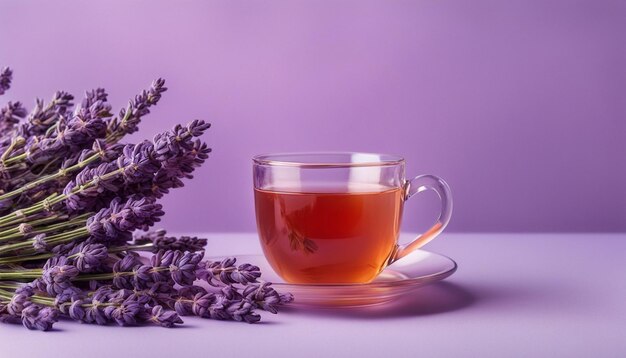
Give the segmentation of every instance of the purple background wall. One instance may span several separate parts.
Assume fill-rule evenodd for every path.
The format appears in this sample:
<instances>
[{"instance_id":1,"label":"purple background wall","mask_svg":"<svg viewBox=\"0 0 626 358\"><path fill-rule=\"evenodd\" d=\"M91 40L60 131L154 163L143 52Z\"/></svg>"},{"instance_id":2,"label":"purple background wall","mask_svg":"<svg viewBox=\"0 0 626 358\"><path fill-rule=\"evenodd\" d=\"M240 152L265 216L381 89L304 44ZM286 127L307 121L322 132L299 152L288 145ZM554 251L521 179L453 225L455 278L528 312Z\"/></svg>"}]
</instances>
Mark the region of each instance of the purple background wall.
<instances>
[{"instance_id":1,"label":"purple background wall","mask_svg":"<svg viewBox=\"0 0 626 358\"><path fill-rule=\"evenodd\" d=\"M15 87L1 100L20 99L29 102L36 96L48 98L56 88L78 93L95 86L105 86L118 107L157 76L166 77L170 90L135 138L148 137L177 123L195 118L209 119L214 125L209 137L215 154L189 185L165 199L167 215L163 225L174 231L237 231L254 229L250 156L266 151L345 150L400 153L407 157L409 173L436 173L447 179L454 190L455 210L451 231L626 231L626 1L587 0L477 1L164 1L4 1L0 1L0 64L15 68ZM437 212L437 200L430 194L408 204L405 230L424 228Z\"/></svg>"}]
</instances>

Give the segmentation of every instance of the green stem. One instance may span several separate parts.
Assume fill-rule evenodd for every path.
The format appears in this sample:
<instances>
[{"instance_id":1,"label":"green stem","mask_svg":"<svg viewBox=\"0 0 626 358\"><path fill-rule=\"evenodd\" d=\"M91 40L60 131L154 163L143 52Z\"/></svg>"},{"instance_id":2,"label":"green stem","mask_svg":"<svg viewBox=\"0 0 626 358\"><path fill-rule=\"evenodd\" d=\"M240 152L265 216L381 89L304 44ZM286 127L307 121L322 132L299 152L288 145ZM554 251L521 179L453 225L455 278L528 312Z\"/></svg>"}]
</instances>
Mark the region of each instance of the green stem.
<instances>
[{"instance_id":1,"label":"green stem","mask_svg":"<svg viewBox=\"0 0 626 358\"><path fill-rule=\"evenodd\" d=\"M45 254L33 255L24 255L8 257L0 258L0 265L30 261L46 259L55 256L50 253L43 253ZM108 253L118 253L126 251L146 251L150 252L154 251L154 244L144 244L142 245L132 245L116 246L108 248ZM73 255L69 256L69 258L77 257L77 253Z\"/></svg>"},{"instance_id":2,"label":"green stem","mask_svg":"<svg viewBox=\"0 0 626 358\"><path fill-rule=\"evenodd\" d=\"M73 278L72 281L79 281L100 280L108 280L112 279L116 276L130 276L134 275L134 272L118 272L114 273L107 273L93 274L79 275ZM150 271L155 272L170 271L169 267L154 267Z\"/></svg>"},{"instance_id":3,"label":"green stem","mask_svg":"<svg viewBox=\"0 0 626 358\"><path fill-rule=\"evenodd\" d=\"M5 163L8 164L12 164L16 162L18 162L24 159L26 159L27 155L26 153L22 153L22 154L8 158Z\"/></svg>"},{"instance_id":4,"label":"green stem","mask_svg":"<svg viewBox=\"0 0 626 358\"><path fill-rule=\"evenodd\" d=\"M51 195L47 198L27 208L21 210L22 215L30 215L41 212L47 208L68 198L68 195L55 193ZM107 180L121 174L125 168L123 167L112 171L102 176L97 180L93 179L81 186L74 188L69 195L74 195L94 186L98 180ZM0 227L2 227L7 221L14 220L18 215L11 213L0 218Z\"/></svg>"},{"instance_id":5,"label":"green stem","mask_svg":"<svg viewBox=\"0 0 626 358\"><path fill-rule=\"evenodd\" d=\"M64 219L67 217L63 217L58 215L51 215L53 216L45 217L43 218L30 221L26 220L32 226L43 224L56 221L58 219ZM15 227L14 228L3 230L5 231L0 231L0 236L4 236L18 232L19 232L19 228Z\"/></svg>"},{"instance_id":6,"label":"green stem","mask_svg":"<svg viewBox=\"0 0 626 358\"><path fill-rule=\"evenodd\" d=\"M9 145L0 157L0 161L4 164L11 164L7 162L7 158L9 155L18 144L22 144L26 141L21 137L19 136L12 139Z\"/></svg>"},{"instance_id":7,"label":"green stem","mask_svg":"<svg viewBox=\"0 0 626 358\"><path fill-rule=\"evenodd\" d=\"M34 270L25 270L6 272L0 272L0 280L5 280L26 279L36 279L41 277L42 273L42 269L36 269Z\"/></svg>"},{"instance_id":8,"label":"green stem","mask_svg":"<svg viewBox=\"0 0 626 358\"><path fill-rule=\"evenodd\" d=\"M35 295L34 295L29 298L31 302L44 305L53 306L55 305L54 300L53 298ZM7 291L2 289L0 289L0 298L3 298L9 301L11 300L14 295L14 292Z\"/></svg>"},{"instance_id":9,"label":"green stem","mask_svg":"<svg viewBox=\"0 0 626 358\"><path fill-rule=\"evenodd\" d=\"M4 282L0 283L0 289L16 289L20 287L20 285L16 283L7 282Z\"/></svg>"},{"instance_id":10,"label":"green stem","mask_svg":"<svg viewBox=\"0 0 626 358\"><path fill-rule=\"evenodd\" d=\"M111 248L109 248L108 252L111 253L117 253L127 251L146 251L150 252L154 251L154 245L152 244L144 244L140 245L130 245L118 246Z\"/></svg>"},{"instance_id":11,"label":"green stem","mask_svg":"<svg viewBox=\"0 0 626 358\"><path fill-rule=\"evenodd\" d=\"M23 255L10 257L0 258L0 265L2 265L21 262L38 260L43 259L47 259L54 256L53 254L49 253L44 253L46 254L34 255Z\"/></svg>"},{"instance_id":12,"label":"green stem","mask_svg":"<svg viewBox=\"0 0 626 358\"><path fill-rule=\"evenodd\" d=\"M88 227L81 227L76 229L66 232L51 236L45 239L46 243L51 245L66 242L89 235ZM8 252L13 252L18 250L32 247L34 240L27 240L27 241L0 246L0 255L4 254Z\"/></svg>"},{"instance_id":13,"label":"green stem","mask_svg":"<svg viewBox=\"0 0 626 358\"><path fill-rule=\"evenodd\" d=\"M0 195L0 200L12 198L21 194L22 193L35 188L40 185L52 180L55 180L64 176L69 175L67 174L83 168L97 160L101 158L101 153L97 153L74 165L64 169L60 169L57 173L46 175L36 180L30 182L17 189L7 193Z\"/></svg>"},{"instance_id":14,"label":"green stem","mask_svg":"<svg viewBox=\"0 0 626 358\"><path fill-rule=\"evenodd\" d=\"M87 213L79 216L69 221L62 222L47 226L39 227L34 227L32 231L27 234L33 235L52 232L62 229L74 226L81 225L81 226L86 224L86 219L94 213ZM26 235L19 231L19 227L13 229L4 231L0 233L0 242L4 241L8 241L24 237ZM35 226L35 222L29 222L30 226ZM43 221L44 219L38 220Z\"/></svg>"},{"instance_id":15,"label":"green stem","mask_svg":"<svg viewBox=\"0 0 626 358\"><path fill-rule=\"evenodd\" d=\"M119 139L125 135L125 134L122 130L121 134L119 130L118 130L111 133L110 133L106 136L105 141L108 144L113 144L119 141ZM120 123L118 129L121 128L125 128L126 124L126 123L130 117L132 111L131 110L131 106L129 105L126 110L124 117L120 120Z\"/></svg>"}]
</instances>

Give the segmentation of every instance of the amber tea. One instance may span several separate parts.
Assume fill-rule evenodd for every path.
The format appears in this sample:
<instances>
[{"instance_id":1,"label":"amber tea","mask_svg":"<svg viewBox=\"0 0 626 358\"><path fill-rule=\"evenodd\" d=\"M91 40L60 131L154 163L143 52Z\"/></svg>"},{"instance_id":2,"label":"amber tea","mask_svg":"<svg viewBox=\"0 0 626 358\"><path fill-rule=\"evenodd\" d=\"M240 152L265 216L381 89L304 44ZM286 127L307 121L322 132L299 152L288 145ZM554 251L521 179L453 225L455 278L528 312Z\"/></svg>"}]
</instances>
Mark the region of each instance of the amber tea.
<instances>
[{"instance_id":1,"label":"amber tea","mask_svg":"<svg viewBox=\"0 0 626 358\"><path fill-rule=\"evenodd\" d=\"M341 283L368 282L374 279L386 265L388 260L394 249L399 232L403 204L402 189L379 186L360 188L309 188L305 190L291 191L264 189L255 189L255 200L258 228L264 253L274 269L288 282L309 283Z\"/></svg>"}]
</instances>

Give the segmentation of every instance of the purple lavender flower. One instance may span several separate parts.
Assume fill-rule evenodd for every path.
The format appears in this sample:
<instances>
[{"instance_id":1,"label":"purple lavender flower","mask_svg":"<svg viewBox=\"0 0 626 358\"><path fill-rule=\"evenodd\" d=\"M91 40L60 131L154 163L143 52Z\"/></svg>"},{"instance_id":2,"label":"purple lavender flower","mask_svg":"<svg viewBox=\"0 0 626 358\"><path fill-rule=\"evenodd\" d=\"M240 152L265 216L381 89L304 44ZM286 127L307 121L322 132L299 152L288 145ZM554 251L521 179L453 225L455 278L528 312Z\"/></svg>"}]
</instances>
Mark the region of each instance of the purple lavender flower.
<instances>
[{"instance_id":1,"label":"purple lavender flower","mask_svg":"<svg viewBox=\"0 0 626 358\"><path fill-rule=\"evenodd\" d=\"M168 193L170 189L185 186L181 179L183 178L190 179L194 177L191 174L196 168L203 164L211 150L207 145L199 140L192 140L185 151L177 151L181 148L173 147L176 150L171 151L178 154L168 159L161 160L161 167L156 173L150 186L146 188L137 190L145 194L151 193L157 197L160 197ZM157 144L167 147L167 141L162 140Z\"/></svg>"},{"instance_id":2,"label":"purple lavender flower","mask_svg":"<svg viewBox=\"0 0 626 358\"><path fill-rule=\"evenodd\" d=\"M94 301L102 303L107 302L111 297L115 298L117 294L117 291L112 288L113 287L106 285L108 286L103 286L98 289L94 292L93 293L92 297L92 301Z\"/></svg>"},{"instance_id":3,"label":"purple lavender flower","mask_svg":"<svg viewBox=\"0 0 626 358\"><path fill-rule=\"evenodd\" d=\"M280 306L290 302L294 299L291 295L282 296L275 290L271 287L271 283L265 282L259 285L254 284L246 287L243 292L243 296L257 307L264 310L276 314Z\"/></svg>"},{"instance_id":4,"label":"purple lavender flower","mask_svg":"<svg viewBox=\"0 0 626 358\"><path fill-rule=\"evenodd\" d=\"M107 306L104 310L105 317L115 321L118 325L122 326L133 325L137 324L137 317L141 314L143 307L140 303L136 302L131 302L125 301L120 304L113 306Z\"/></svg>"},{"instance_id":5,"label":"purple lavender flower","mask_svg":"<svg viewBox=\"0 0 626 358\"><path fill-rule=\"evenodd\" d=\"M207 243L207 240L202 238L187 236L182 236L179 238L166 236L166 231L162 229L134 235L134 243L138 245L145 244L152 244L155 250L171 250L195 252L203 250Z\"/></svg>"},{"instance_id":6,"label":"purple lavender flower","mask_svg":"<svg viewBox=\"0 0 626 358\"><path fill-rule=\"evenodd\" d=\"M83 306L83 301L81 300L76 300L71 303L67 313L73 320L84 322L86 315L86 311L84 307Z\"/></svg>"},{"instance_id":7,"label":"purple lavender flower","mask_svg":"<svg viewBox=\"0 0 626 358\"><path fill-rule=\"evenodd\" d=\"M73 249L70 256L74 256L73 263L80 272L89 272L100 267L104 261L108 258L108 250L103 244L94 244L82 243Z\"/></svg>"},{"instance_id":8,"label":"purple lavender flower","mask_svg":"<svg viewBox=\"0 0 626 358\"><path fill-rule=\"evenodd\" d=\"M232 320L238 321L240 322L255 323L261 320L261 316L254 311L255 307L252 303L247 300L241 300L243 301L233 302L226 307L226 311Z\"/></svg>"},{"instance_id":9,"label":"purple lavender flower","mask_svg":"<svg viewBox=\"0 0 626 358\"><path fill-rule=\"evenodd\" d=\"M48 246L46 240L46 234L42 233L43 234L38 234L33 237L33 247L35 250L35 252L40 253L45 252L48 250Z\"/></svg>"},{"instance_id":10,"label":"purple lavender flower","mask_svg":"<svg viewBox=\"0 0 626 358\"><path fill-rule=\"evenodd\" d=\"M168 244L172 242L176 238L166 238L167 231L164 229L158 229L145 232L137 232L133 235L134 243L138 245L151 243L153 244L157 241L163 240L164 239L168 239Z\"/></svg>"},{"instance_id":11,"label":"purple lavender flower","mask_svg":"<svg viewBox=\"0 0 626 358\"><path fill-rule=\"evenodd\" d=\"M161 326L169 328L174 327L174 325L183 323L183 321L175 311L170 310L166 310L160 305L155 305L151 310L147 310L142 314L142 318L148 322L152 322Z\"/></svg>"},{"instance_id":12,"label":"purple lavender flower","mask_svg":"<svg viewBox=\"0 0 626 358\"><path fill-rule=\"evenodd\" d=\"M8 133L19 121L27 115L27 111L19 101L17 102L8 102L4 107L0 109L0 133Z\"/></svg>"},{"instance_id":13,"label":"purple lavender flower","mask_svg":"<svg viewBox=\"0 0 626 358\"><path fill-rule=\"evenodd\" d=\"M209 309L217 300L215 293L197 293L192 300L191 307L191 311L194 315L198 316L203 317L207 316Z\"/></svg>"},{"instance_id":14,"label":"purple lavender flower","mask_svg":"<svg viewBox=\"0 0 626 358\"><path fill-rule=\"evenodd\" d=\"M157 240L155 243L155 246L160 249L185 251L194 252L202 251L207 244L207 239L189 236L182 236L177 239L174 237L174 241L168 244L166 242L162 243Z\"/></svg>"},{"instance_id":15,"label":"purple lavender flower","mask_svg":"<svg viewBox=\"0 0 626 358\"><path fill-rule=\"evenodd\" d=\"M18 293L13 296L9 302L6 307L7 312L12 315L17 315L17 316L21 315L22 311L29 306L32 305L30 298L34 293L32 292L26 292Z\"/></svg>"},{"instance_id":16,"label":"purple lavender flower","mask_svg":"<svg viewBox=\"0 0 626 358\"><path fill-rule=\"evenodd\" d=\"M113 285L118 288L133 288L133 277L126 274L134 271L141 265L138 259L136 254L130 253L123 258L115 263L113 267Z\"/></svg>"},{"instance_id":17,"label":"purple lavender flower","mask_svg":"<svg viewBox=\"0 0 626 358\"><path fill-rule=\"evenodd\" d=\"M21 321L21 317L19 316L13 315L5 311L7 310L1 306L0 307L0 323L20 323Z\"/></svg>"},{"instance_id":18,"label":"purple lavender flower","mask_svg":"<svg viewBox=\"0 0 626 358\"><path fill-rule=\"evenodd\" d=\"M55 246L50 249L50 253L51 251L57 257L63 257L69 254L74 247L76 246L76 242L68 242L70 243L60 244Z\"/></svg>"},{"instance_id":19,"label":"purple lavender flower","mask_svg":"<svg viewBox=\"0 0 626 358\"><path fill-rule=\"evenodd\" d=\"M110 296L114 294L114 291L108 286L103 286L92 292L91 300L87 299L79 300L74 301L70 307L69 312L70 316L73 316L77 318L82 322L87 323L95 323L99 325L104 325L108 323L109 319L103 310L107 307L106 303L108 303Z\"/></svg>"},{"instance_id":20,"label":"purple lavender flower","mask_svg":"<svg viewBox=\"0 0 626 358\"><path fill-rule=\"evenodd\" d=\"M212 286L239 284L246 285L252 282L257 282L257 280L261 275L259 267L248 264L244 264L239 266L235 266L236 258L227 258L219 262L205 262L201 263L199 269L196 274L198 279L205 280Z\"/></svg>"},{"instance_id":21,"label":"purple lavender flower","mask_svg":"<svg viewBox=\"0 0 626 358\"><path fill-rule=\"evenodd\" d=\"M180 258L171 264L170 264L169 268L173 281L178 284L183 286L187 285L191 285L196 278L196 270L201 259L203 255L198 253L192 252L185 252Z\"/></svg>"},{"instance_id":22,"label":"purple lavender flower","mask_svg":"<svg viewBox=\"0 0 626 358\"><path fill-rule=\"evenodd\" d=\"M54 266L44 269L42 275L42 281L45 286L45 291L52 296L62 293L67 289L71 287L71 279L75 277L79 274L79 270L75 266L69 265L62 265L60 266Z\"/></svg>"},{"instance_id":23,"label":"purple lavender flower","mask_svg":"<svg viewBox=\"0 0 626 358\"><path fill-rule=\"evenodd\" d=\"M50 307L42 308L36 305L30 305L23 310L21 314L22 322L25 327L32 330L36 330L47 331L51 329L54 323L58 321L58 311Z\"/></svg>"},{"instance_id":24,"label":"purple lavender flower","mask_svg":"<svg viewBox=\"0 0 626 358\"><path fill-rule=\"evenodd\" d=\"M149 108L157 104L161 97L162 93L166 91L165 81L160 78L152 82L151 88L143 91L132 100L130 101L127 109L122 109L119 114L119 118L114 118L107 124L107 134L108 142L115 142L125 135L133 133L138 130L138 125L142 117L150 113Z\"/></svg>"},{"instance_id":25,"label":"purple lavender flower","mask_svg":"<svg viewBox=\"0 0 626 358\"><path fill-rule=\"evenodd\" d=\"M101 303L95 300L92 300L92 303L84 309L85 314L82 322L89 323L95 323L99 325L106 325L109 321L107 317L104 312L104 306L100 304Z\"/></svg>"},{"instance_id":26,"label":"purple lavender flower","mask_svg":"<svg viewBox=\"0 0 626 358\"><path fill-rule=\"evenodd\" d=\"M134 278L133 283L134 287L139 289L151 287L154 283L168 283L171 287L175 283L182 285L191 285L195 279L197 266L203 256L199 253L175 251L160 251L151 257L151 265L142 265L134 270Z\"/></svg>"},{"instance_id":27,"label":"purple lavender flower","mask_svg":"<svg viewBox=\"0 0 626 358\"><path fill-rule=\"evenodd\" d=\"M92 147L94 140L105 137L106 125L103 118L109 115L110 106L102 101L97 101L88 107L79 106L70 118L66 118L66 112L71 103L72 96L64 92L58 92L52 102L44 110L43 103L39 102L36 111L29 118L30 124L20 127L19 131L24 137L30 139L27 144L27 160L32 164L42 164L52 158L62 158L73 152ZM51 129L51 123L56 123L55 127Z\"/></svg>"},{"instance_id":28,"label":"purple lavender flower","mask_svg":"<svg viewBox=\"0 0 626 358\"><path fill-rule=\"evenodd\" d=\"M33 140L29 139L26 146L28 149L26 153L28 162L32 164L41 164L49 161L53 158L62 156L64 149L63 143L55 138L48 138Z\"/></svg>"},{"instance_id":29,"label":"purple lavender flower","mask_svg":"<svg viewBox=\"0 0 626 358\"><path fill-rule=\"evenodd\" d=\"M10 87L12 79L12 71L9 67L4 67L0 72L0 95L4 94Z\"/></svg>"},{"instance_id":30,"label":"purple lavender flower","mask_svg":"<svg viewBox=\"0 0 626 358\"><path fill-rule=\"evenodd\" d=\"M80 288L71 286L67 288L62 292L57 294L55 298L55 307L62 313L67 313L67 304L76 300L78 300L84 297L84 292Z\"/></svg>"},{"instance_id":31,"label":"purple lavender flower","mask_svg":"<svg viewBox=\"0 0 626 358\"><path fill-rule=\"evenodd\" d=\"M104 102L97 101L87 108L80 107L72 118L68 120L66 127L63 131L59 132L57 139L64 144L70 149L90 147L95 139L105 137L106 125L102 118L107 116L110 110L110 106Z\"/></svg>"},{"instance_id":32,"label":"purple lavender flower","mask_svg":"<svg viewBox=\"0 0 626 358\"><path fill-rule=\"evenodd\" d=\"M109 207L101 210L93 216L88 219L87 226L90 234L96 239L106 242L116 238L122 233L132 231L138 229L146 229L160 220L160 218L164 213L160 204L156 204L154 198L146 197L132 196L126 202L122 203L120 198L116 197L111 203Z\"/></svg>"},{"instance_id":33,"label":"purple lavender flower","mask_svg":"<svg viewBox=\"0 0 626 358\"><path fill-rule=\"evenodd\" d=\"M92 209L99 196L105 196L117 192L120 184L118 177L114 177L105 178L105 175L115 169L115 164L105 162L94 168L86 168L77 174L74 179L67 184L63 192L67 197L65 204L68 209L72 212L76 212L84 210L88 211ZM79 193L75 194L72 192L77 188L85 186L90 183L95 184L83 190Z\"/></svg>"},{"instance_id":34,"label":"purple lavender flower","mask_svg":"<svg viewBox=\"0 0 626 358\"><path fill-rule=\"evenodd\" d=\"M153 305L166 303L170 304L173 300L173 297L177 294L177 290L168 282L156 282L146 289L139 289L135 288L132 292L132 294L126 298L127 300L134 301L145 304Z\"/></svg>"},{"instance_id":35,"label":"purple lavender flower","mask_svg":"<svg viewBox=\"0 0 626 358\"><path fill-rule=\"evenodd\" d=\"M178 290L178 294L174 301L174 308L178 314L184 316L193 314L193 304L195 296L201 297L208 293L205 289L199 286L191 285L189 286L184 286Z\"/></svg>"},{"instance_id":36,"label":"purple lavender flower","mask_svg":"<svg viewBox=\"0 0 626 358\"><path fill-rule=\"evenodd\" d=\"M31 284L24 284L15 290L15 293L18 294L24 294L28 296L30 296L34 295L34 288L35 286Z\"/></svg>"},{"instance_id":37,"label":"purple lavender flower","mask_svg":"<svg viewBox=\"0 0 626 358\"><path fill-rule=\"evenodd\" d=\"M157 160L164 162L173 161L178 159L185 154L198 149L194 140L194 137L200 137L206 130L210 128L210 124L200 120L194 120L185 127L177 125L170 131L164 132L155 136L153 141Z\"/></svg>"},{"instance_id":38,"label":"purple lavender flower","mask_svg":"<svg viewBox=\"0 0 626 358\"><path fill-rule=\"evenodd\" d=\"M128 184L138 183L147 181L152 178L152 177L159 167L158 159L154 157L154 145L148 141L143 141L135 145L128 145L124 147L123 154L118 160L117 164L119 168L124 168L123 174Z\"/></svg>"},{"instance_id":39,"label":"purple lavender flower","mask_svg":"<svg viewBox=\"0 0 626 358\"><path fill-rule=\"evenodd\" d=\"M81 103L81 108L87 108L91 107L94 103L99 102L107 102L108 96L104 88L99 88L89 91L85 91L85 96Z\"/></svg>"},{"instance_id":40,"label":"purple lavender flower","mask_svg":"<svg viewBox=\"0 0 626 358\"><path fill-rule=\"evenodd\" d=\"M45 105L43 99L36 99L35 107L28 117L28 122L27 127L24 127L25 134L29 136L34 136L43 135L59 118L61 116L65 115L73 105L72 100L75 98L70 94L63 91L57 91L48 105Z\"/></svg>"},{"instance_id":41,"label":"purple lavender flower","mask_svg":"<svg viewBox=\"0 0 626 358\"><path fill-rule=\"evenodd\" d=\"M63 193L68 196L65 204L72 210L92 210L97 198L106 198L112 194L128 196L135 194L148 195L156 192L158 197L168 190L170 185L175 187L183 185L179 178L189 177L191 172L206 159L209 151L205 144L193 140L193 135L199 135L209 128L209 124L202 121L194 121L186 127L177 126L172 130L156 137L153 144L147 141L134 145L124 146L123 153L117 160L117 168L112 167L110 163L105 163L96 168L86 168L75 177L66 187ZM98 180L118 168L122 170L121 178L115 175L107 175L108 180ZM160 181L164 176L169 176L175 180ZM193 160L185 159L191 157L195 158ZM84 188L77 192L80 187ZM159 175L159 171L164 174Z\"/></svg>"}]
</instances>

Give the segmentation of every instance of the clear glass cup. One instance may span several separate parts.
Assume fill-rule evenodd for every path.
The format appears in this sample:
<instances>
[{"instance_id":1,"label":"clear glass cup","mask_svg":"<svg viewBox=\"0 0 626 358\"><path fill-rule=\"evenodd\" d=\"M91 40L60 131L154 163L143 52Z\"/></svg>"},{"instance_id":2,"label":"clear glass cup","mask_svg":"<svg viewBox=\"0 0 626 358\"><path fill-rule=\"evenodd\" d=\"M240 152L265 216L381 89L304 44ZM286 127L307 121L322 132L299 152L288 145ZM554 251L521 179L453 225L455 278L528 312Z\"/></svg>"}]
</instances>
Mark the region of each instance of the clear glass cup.
<instances>
[{"instance_id":1,"label":"clear glass cup","mask_svg":"<svg viewBox=\"0 0 626 358\"><path fill-rule=\"evenodd\" d=\"M452 210L452 200L449 186L439 177L432 175L421 175L409 180L405 178L405 161L401 157L383 154L342 152L330 153L312 153L290 153L258 155L253 158L253 167L255 206L258 232L264 253L273 269L285 280L292 283L364 283L372 281L386 266L400 259L435 238L448 224ZM441 200L441 213L433 226L406 245L398 244L404 202L417 193L426 190L434 190Z\"/></svg>"}]
</instances>

